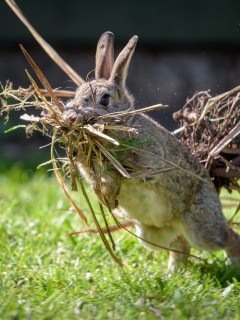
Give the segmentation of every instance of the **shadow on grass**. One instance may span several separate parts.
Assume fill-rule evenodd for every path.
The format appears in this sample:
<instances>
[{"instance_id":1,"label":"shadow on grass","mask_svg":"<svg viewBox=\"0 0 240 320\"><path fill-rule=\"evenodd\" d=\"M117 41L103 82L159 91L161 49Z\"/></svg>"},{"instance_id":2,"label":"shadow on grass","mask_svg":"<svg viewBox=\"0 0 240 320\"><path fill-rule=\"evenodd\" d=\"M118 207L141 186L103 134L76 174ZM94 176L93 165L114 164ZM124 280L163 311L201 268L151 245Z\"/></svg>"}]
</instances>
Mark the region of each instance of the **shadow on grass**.
<instances>
[{"instance_id":1,"label":"shadow on grass","mask_svg":"<svg viewBox=\"0 0 240 320\"><path fill-rule=\"evenodd\" d=\"M203 278L207 276L212 279L215 279L218 285L223 288L229 286L229 284L233 283L240 282L240 267L238 263L230 264L229 263L227 259L223 259L221 260L213 255L213 260L211 263L207 262L205 264L201 264L197 267ZM195 269L196 271L196 263L192 262L192 264L190 261L189 265L190 269Z\"/></svg>"}]
</instances>

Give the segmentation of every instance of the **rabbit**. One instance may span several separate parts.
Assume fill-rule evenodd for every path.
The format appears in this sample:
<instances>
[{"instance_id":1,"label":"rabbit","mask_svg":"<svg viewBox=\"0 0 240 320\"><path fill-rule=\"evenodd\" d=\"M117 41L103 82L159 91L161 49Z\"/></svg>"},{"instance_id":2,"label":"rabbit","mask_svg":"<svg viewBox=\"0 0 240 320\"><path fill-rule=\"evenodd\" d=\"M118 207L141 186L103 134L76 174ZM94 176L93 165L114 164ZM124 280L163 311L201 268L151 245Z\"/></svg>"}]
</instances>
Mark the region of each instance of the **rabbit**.
<instances>
[{"instance_id":1,"label":"rabbit","mask_svg":"<svg viewBox=\"0 0 240 320\"><path fill-rule=\"evenodd\" d=\"M111 175L101 169L101 182L97 181L96 177L99 177L99 166L96 161L92 161L92 168L88 167L85 153L80 151L77 157L77 164L81 174L87 181L100 202L111 207L113 214L134 221L137 236L141 237L140 242L146 248L152 250L162 250L153 244L188 253L191 247L211 252L223 249L231 262L240 262L240 239L239 234L230 228L222 212L220 200L208 172L178 139L159 124L145 114L141 113L128 116L123 118L124 124L128 126L139 126L138 135L142 140L147 141L152 139L154 143L143 144L139 149L150 152L172 162L209 182L205 182L176 168L172 171L159 174L143 179L129 179L123 176L116 170L111 170ZM75 98L68 103L64 109L63 114L65 121L72 125L83 122L95 117L121 111L134 110L134 98L126 88L126 78L131 58L138 40L138 36L133 36L114 62L113 44L114 38L112 32L106 32L101 36L97 46L96 56L95 79L80 86L76 91ZM145 167L165 167L165 163L159 159L141 151L135 152L128 150L124 156L127 162ZM176 272L180 267L187 264L188 255L170 251L168 267L172 272ZM118 135L122 138L128 138L128 133L124 131L118 131ZM102 162L106 167L112 164L106 159ZM96 103L95 111L91 88L95 97ZM113 133L108 129L107 134L114 137ZM134 139L138 136L132 133ZM105 139L101 142L106 144ZM145 242L144 239L152 243Z\"/></svg>"}]
</instances>

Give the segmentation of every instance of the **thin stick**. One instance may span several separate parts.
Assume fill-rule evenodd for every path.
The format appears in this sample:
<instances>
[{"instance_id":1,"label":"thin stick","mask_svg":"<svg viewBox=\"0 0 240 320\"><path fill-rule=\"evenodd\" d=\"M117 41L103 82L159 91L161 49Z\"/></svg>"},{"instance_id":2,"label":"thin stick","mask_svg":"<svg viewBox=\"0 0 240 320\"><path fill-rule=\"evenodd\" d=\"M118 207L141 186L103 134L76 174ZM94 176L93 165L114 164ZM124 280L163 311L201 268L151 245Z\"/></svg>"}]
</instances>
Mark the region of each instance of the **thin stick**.
<instances>
[{"instance_id":1,"label":"thin stick","mask_svg":"<svg viewBox=\"0 0 240 320\"><path fill-rule=\"evenodd\" d=\"M104 221L107 231L109 238L112 244L112 249L115 250L115 244L111 234L111 232L109 228L105 214L101 203L98 201L101 213L104 220Z\"/></svg>"},{"instance_id":2,"label":"thin stick","mask_svg":"<svg viewBox=\"0 0 240 320\"><path fill-rule=\"evenodd\" d=\"M236 216L240 209L240 201L239 201L236 209L234 214L233 214L232 218L228 220L228 224L230 228L231 227L233 222L234 217Z\"/></svg>"},{"instance_id":3,"label":"thin stick","mask_svg":"<svg viewBox=\"0 0 240 320\"><path fill-rule=\"evenodd\" d=\"M66 234L68 236L74 235L74 234L91 233L99 233L98 229L94 228L90 228L79 231L76 231ZM123 228L116 224L108 226L111 233L114 232L119 232L124 230ZM120 223L123 225L124 225L124 227L128 229L133 228L134 228L134 225L132 220L126 220ZM106 226L105 228L102 228L103 233L108 233Z\"/></svg>"},{"instance_id":4,"label":"thin stick","mask_svg":"<svg viewBox=\"0 0 240 320\"><path fill-rule=\"evenodd\" d=\"M94 109L89 119L88 118L88 122L91 120L95 112L96 106L96 101L92 87L90 83L89 84L90 88L93 100L94 104Z\"/></svg>"},{"instance_id":5,"label":"thin stick","mask_svg":"<svg viewBox=\"0 0 240 320\"><path fill-rule=\"evenodd\" d=\"M164 105L160 104L159 105L155 105L145 108L135 110L131 111L110 113L110 114L97 117L96 120L98 120L102 119L107 120L109 119L123 117L133 115L137 113L141 113L146 112L153 110L160 109L168 107L168 105Z\"/></svg>"}]
</instances>

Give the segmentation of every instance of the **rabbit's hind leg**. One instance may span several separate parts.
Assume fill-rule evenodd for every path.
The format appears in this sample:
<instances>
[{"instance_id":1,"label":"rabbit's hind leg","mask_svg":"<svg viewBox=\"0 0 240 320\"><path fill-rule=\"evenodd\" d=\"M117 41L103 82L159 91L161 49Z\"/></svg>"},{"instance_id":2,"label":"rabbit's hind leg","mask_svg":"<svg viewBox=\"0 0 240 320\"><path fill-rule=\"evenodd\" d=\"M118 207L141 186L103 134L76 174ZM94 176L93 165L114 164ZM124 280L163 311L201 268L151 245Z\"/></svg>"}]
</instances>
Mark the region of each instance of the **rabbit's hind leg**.
<instances>
[{"instance_id":1,"label":"rabbit's hind leg","mask_svg":"<svg viewBox=\"0 0 240 320\"><path fill-rule=\"evenodd\" d=\"M181 224L176 223L171 226L166 226L159 228L153 226L149 226L139 223L135 224L137 236L143 238L139 240L142 245L148 249L162 251L162 249L156 246L162 246L166 248L177 250L183 252L189 253L190 246L182 235L182 229ZM176 272L182 265L186 265L187 261L188 255L170 251L169 258L168 267L171 271ZM148 242L144 241L143 239L147 240Z\"/></svg>"},{"instance_id":2,"label":"rabbit's hind leg","mask_svg":"<svg viewBox=\"0 0 240 320\"><path fill-rule=\"evenodd\" d=\"M183 254L176 252L170 251L169 255L168 268L170 270L174 273L175 273L182 267L187 265L188 259L188 255L190 252L190 246L189 244L183 236L181 235L182 236L178 236L176 240L175 240L171 243L170 248L176 250L187 253L187 254Z\"/></svg>"},{"instance_id":3,"label":"rabbit's hind leg","mask_svg":"<svg viewBox=\"0 0 240 320\"><path fill-rule=\"evenodd\" d=\"M225 218L220 210L213 210L208 212L204 211L204 212L199 208L193 213L188 211L182 214L182 221L184 229L184 235L189 242L191 246L195 247L201 250L205 250L211 252L220 250L224 250L227 254L230 260L235 262L237 259L240 265L240 237L238 233L229 228L227 222Z\"/></svg>"},{"instance_id":4,"label":"rabbit's hind leg","mask_svg":"<svg viewBox=\"0 0 240 320\"><path fill-rule=\"evenodd\" d=\"M228 242L227 245L224 249L227 255L231 262L238 262L239 265L240 263L240 238L239 234L235 231L233 229L229 228L228 238Z\"/></svg>"}]
</instances>

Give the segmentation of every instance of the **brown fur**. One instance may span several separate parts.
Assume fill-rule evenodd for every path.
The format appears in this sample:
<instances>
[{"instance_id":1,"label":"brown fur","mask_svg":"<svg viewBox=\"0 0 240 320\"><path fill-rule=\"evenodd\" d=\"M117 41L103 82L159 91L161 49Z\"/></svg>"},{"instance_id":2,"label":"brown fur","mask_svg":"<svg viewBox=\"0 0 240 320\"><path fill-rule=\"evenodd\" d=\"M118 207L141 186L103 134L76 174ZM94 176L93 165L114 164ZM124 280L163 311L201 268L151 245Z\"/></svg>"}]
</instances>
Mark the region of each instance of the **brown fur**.
<instances>
[{"instance_id":1,"label":"brown fur","mask_svg":"<svg viewBox=\"0 0 240 320\"><path fill-rule=\"evenodd\" d=\"M240 259L240 239L238 234L228 227L226 220L222 213L220 201L213 184L208 184L176 168L174 171L157 175L146 179L158 192L153 191L142 179L130 180L113 171L116 181L102 170L102 188L104 196L109 202L114 212L119 215L135 221L137 234L147 240L160 245L179 250L189 252L189 244L194 247L212 252L221 249L225 250L230 259ZM113 112L126 110L133 108L134 102L132 97L128 93L125 87L125 82L129 65L137 40L136 35L132 38L117 58L112 71L111 57L113 57L113 35L108 32L101 37L97 48L96 63L96 69L97 80L90 81L96 100L96 108L94 116L104 115ZM151 139L158 142L142 145L140 149L151 152L182 167L211 182L208 172L189 152L185 146L170 133L159 124L144 114L137 114L123 119L128 126L143 126L139 130L139 137L145 141ZM93 111L94 106L89 84L84 84L77 90L75 99L68 104L64 111L64 115L66 119L75 117L75 121L80 122L89 118ZM157 166L165 166L164 162L143 153L137 153L130 151L125 155L126 159L136 164L148 167ZM94 192L101 202L105 204L101 192L93 174L87 167L84 154L78 154L79 168L82 174L91 185ZM174 260L177 264L186 263L186 255L171 254L169 266L174 271ZM101 106L100 99L105 94L110 94L110 103L108 107ZM121 131L117 133L123 138L128 137L128 133ZM140 242L150 249L158 250L157 248L141 241ZM98 164L94 164L94 170L97 176L99 172ZM104 79L99 78L103 70ZM105 165L109 165L107 159ZM134 134L134 139L138 136Z\"/></svg>"}]
</instances>

